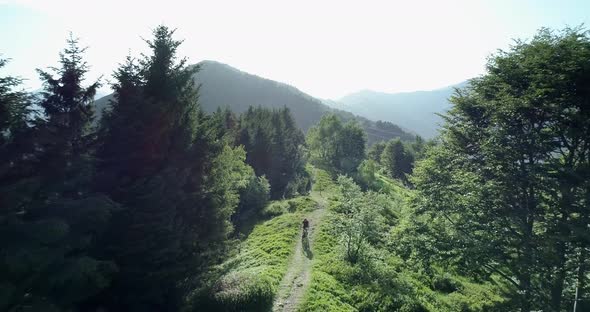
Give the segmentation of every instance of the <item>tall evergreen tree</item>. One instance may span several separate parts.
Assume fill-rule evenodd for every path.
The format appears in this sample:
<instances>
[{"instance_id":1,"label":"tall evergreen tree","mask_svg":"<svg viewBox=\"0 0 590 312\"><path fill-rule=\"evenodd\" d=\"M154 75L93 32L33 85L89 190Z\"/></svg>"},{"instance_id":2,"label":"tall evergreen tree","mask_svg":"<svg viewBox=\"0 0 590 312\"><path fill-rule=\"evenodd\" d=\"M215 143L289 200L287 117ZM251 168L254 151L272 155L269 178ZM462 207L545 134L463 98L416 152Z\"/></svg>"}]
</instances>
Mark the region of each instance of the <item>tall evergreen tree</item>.
<instances>
[{"instance_id":1,"label":"tall evergreen tree","mask_svg":"<svg viewBox=\"0 0 590 312\"><path fill-rule=\"evenodd\" d=\"M10 184L23 177L31 174L33 162L25 155L34 153L34 147L31 141L34 129L33 124L34 121L32 108L33 100L32 96L22 91L16 90L23 81L19 78L8 76L4 76L0 78L0 185ZM5 66L8 60L4 59L0 59L0 69ZM8 207L10 205L3 203L0 197L0 206Z\"/></svg>"},{"instance_id":2,"label":"tall evergreen tree","mask_svg":"<svg viewBox=\"0 0 590 312\"><path fill-rule=\"evenodd\" d=\"M65 160L71 155L79 154L87 149L89 141L89 130L90 123L93 119L93 103L97 88L101 86L99 81L95 82L84 88L81 84L88 69L87 63L82 60L82 55L86 49L79 47L77 39L71 35L67 42L68 46L60 56L61 68L53 68L59 77L54 77L49 71L37 70L45 86L41 93L42 99L39 104L44 110L48 120L44 129L51 138L51 142L46 142L46 148L49 153L53 152L63 155Z\"/></svg>"},{"instance_id":3,"label":"tall evergreen tree","mask_svg":"<svg viewBox=\"0 0 590 312\"><path fill-rule=\"evenodd\" d=\"M381 155L381 163L385 170L392 178L399 179L406 181L406 175L411 173L412 168L413 164L413 156L404 146L402 142L399 139L395 139L388 142L385 146Z\"/></svg>"},{"instance_id":4,"label":"tall evergreen tree","mask_svg":"<svg viewBox=\"0 0 590 312\"><path fill-rule=\"evenodd\" d=\"M271 187L271 198L277 198L288 197L307 192L310 186L309 177L305 170L305 160L302 146L305 142L303 133L296 126L289 109L272 110L250 107L247 112L243 114L240 120L240 136L239 143L245 146L247 154L246 160L254 169L258 176L266 176Z\"/></svg>"},{"instance_id":5,"label":"tall evergreen tree","mask_svg":"<svg viewBox=\"0 0 590 312\"><path fill-rule=\"evenodd\" d=\"M153 40L147 41L152 52L137 62L130 58L114 74L116 81L113 86L115 93L112 109L101 126L99 176L96 180L96 187L110 195L125 208L117 216L118 221L103 244L113 247L102 251L107 255L114 258L121 269L114 286L93 301L106 301L112 309L138 311L152 310L163 311L174 311L178 309L186 282L195 280L187 276L198 277L217 256L222 245L231 230L230 218L238 203L239 190L246 187L248 175L239 156L225 148L215 121L202 113L197 102L198 94L192 78L199 68L186 66L184 59L178 60L175 53L181 42L173 39L174 31L164 26L154 29Z\"/></svg>"},{"instance_id":6,"label":"tall evergreen tree","mask_svg":"<svg viewBox=\"0 0 590 312\"><path fill-rule=\"evenodd\" d=\"M0 147L6 144L14 137L15 133L27 127L28 114L31 114L30 99L29 97L25 92L13 90L21 84L22 80L18 78L9 76L0 77ZM0 70L7 64L8 60L4 59L0 59Z\"/></svg>"},{"instance_id":7,"label":"tall evergreen tree","mask_svg":"<svg viewBox=\"0 0 590 312\"><path fill-rule=\"evenodd\" d=\"M411 149L415 160L419 160L423 158L427 147L426 144L421 136L417 135L415 138L414 142L411 143Z\"/></svg>"},{"instance_id":8,"label":"tall evergreen tree","mask_svg":"<svg viewBox=\"0 0 590 312\"><path fill-rule=\"evenodd\" d=\"M377 163L380 163L382 154L387 142L381 141L372 145L369 149L367 153L367 158Z\"/></svg>"},{"instance_id":9,"label":"tall evergreen tree","mask_svg":"<svg viewBox=\"0 0 590 312\"><path fill-rule=\"evenodd\" d=\"M77 40L70 36L68 45L60 57L60 67L54 69L56 76L46 71L38 70L45 86L38 104L43 108L44 118L37 120L27 130L27 140L18 141L16 145L9 145L9 149L20 149L19 161L13 163L7 172L2 172L0 190L1 206L8 209L0 221L2 251L0 255L3 294L1 308L8 310L28 309L50 311L72 310L85 300L108 286L116 267L113 262L97 256L94 250L96 240L105 230L116 205L103 195L92 192L90 183L93 176L92 139L89 127L92 116L91 107L98 81L85 88L82 84L88 68L82 57L84 49L79 48Z\"/></svg>"}]
</instances>

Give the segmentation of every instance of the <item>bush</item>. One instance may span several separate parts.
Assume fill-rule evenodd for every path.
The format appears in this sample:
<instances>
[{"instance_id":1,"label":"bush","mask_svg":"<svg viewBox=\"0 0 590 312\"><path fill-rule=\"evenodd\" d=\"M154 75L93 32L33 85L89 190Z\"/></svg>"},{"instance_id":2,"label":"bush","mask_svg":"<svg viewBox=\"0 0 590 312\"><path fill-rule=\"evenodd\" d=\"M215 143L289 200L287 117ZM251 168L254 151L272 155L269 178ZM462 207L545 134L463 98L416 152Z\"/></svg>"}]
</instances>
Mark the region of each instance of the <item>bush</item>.
<instances>
[{"instance_id":1,"label":"bush","mask_svg":"<svg viewBox=\"0 0 590 312\"><path fill-rule=\"evenodd\" d=\"M307 195L311 189L312 186L310 174L305 170L304 172L299 174L291 181L287 185L285 189L285 198L291 198L300 195Z\"/></svg>"},{"instance_id":2,"label":"bush","mask_svg":"<svg viewBox=\"0 0 590 312\"><path fill-rule=\"evenodd\" d=\"M268 181L265 177L257 177L253 174L250 178L246 187L240 191L240 202L237 211L236 215L241 215L258 214L268 203L270 195L270 185Z\"/></svg>"},{"instance_id":3,"label":"bush","mask_svg":"<svg viewBox=\"0 0 590 312\"><path fill-rule=\"evenodd\" d=\"M251 269L230 273L224 276L214 285L213 290L214 302L218 305L216 310L231 311L257 311L271 306L274 297L273 282L269 276L262 274L268 268L264 267L258 267Z\"/></svg>"},{"instance_id":4,"label":"bush","mask_svg":"<svg viewBox=\"0 0 590 312\"><path fill-rule=\"evenodd\" d=\"M303 197L299 197L292 199L288 201L289 209L294 211L305 212L310 212L316 209L318 204L314 200L307 196Z\"/></svg>"},{"instance_id":5,"label":"bush","mask_svg":"<svg viewBox=\"0 0 590 312\"><path fill-rule=\"evenodd\" d=\"M458 283L454 280L452 278L449 274L446 273L442 275L437 275L433 277L431 284L432 284L432 289L438 291L445 293L451 293L456 291L460 288L459 287Z\"/></svg>"},{"instance_id":6,"label":"bush","mask_svg":"<svg viewBox=\"0 0 590 312\"><path fill-rule=\"evenodd\" d=\"M262 210L262 217L265 218L272 218L283 214L288 212L289 208L288 202L282 201L275 201L277 202L273 202L267 206Z\"/></svg>"},{"instance_id":7,"label":"bush","mask_svg":"<svg viewBox=\"0 0 590 312\"><path fill-rule=\"evenodd\" d=\"M314 200L307 196L303 197L298 197L293 199L273 202L263 209L262 214L262 218L270 218L278 216L286 213L305 212L311 212L317 208L317 204Z\"/></svg>"}]
</instances>

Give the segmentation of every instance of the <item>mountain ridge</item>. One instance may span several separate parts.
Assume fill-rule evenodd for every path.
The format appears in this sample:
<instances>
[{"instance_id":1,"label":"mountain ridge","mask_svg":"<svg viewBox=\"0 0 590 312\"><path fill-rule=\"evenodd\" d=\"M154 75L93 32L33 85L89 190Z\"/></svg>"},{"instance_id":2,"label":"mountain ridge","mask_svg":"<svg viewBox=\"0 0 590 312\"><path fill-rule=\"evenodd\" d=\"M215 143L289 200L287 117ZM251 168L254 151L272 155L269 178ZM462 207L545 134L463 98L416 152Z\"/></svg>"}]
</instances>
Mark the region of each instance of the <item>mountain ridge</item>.
<instances>
[{"instance_id":1,"label":"mountain ridge","mask_svg":"<svg viewBox=\"0 0 590 312\"><path fill-rule=\"evenodd\" d=\"M323 102L334 108L345 110L358 115L371 119L379 118L393 123L408 131L413 131L424 137L429 138L435 137L438 133L438 127L442 120L442 118L436 114L444 114L451 106L447 99L454 93L455 88L462 88L468 85L468 80L453 85L432 90L425 90L391 93L364 89L347 95L337 100L328 100Z\"/></svg>"},{"instance_id":2,"label":"mountain ridge","mask_svg":"<svg viewBox=\"0 0 590 312\"><path fill-rule=\"evenodd\" d=\"M227 64L216 61L206 60L193 65L201 68L194 78L195 84L200 85L199 100L201 106L204 111L210 113L221 107L227 107L237 114L243 113L251 106L259 106L274 109L281 108L285 106L289 108L298 126L305 131L318 122L325 113L333 113L345 120L357 120L367 133L369 144L398 137L404 140L411 140L416 136L394 124L373 121L327 105L320 100L288 84L257 76L240 70ZM107 107L112 95L111 94L97 100L95 106L99 116L101 111Z\"/></svg>"}]
</instances>

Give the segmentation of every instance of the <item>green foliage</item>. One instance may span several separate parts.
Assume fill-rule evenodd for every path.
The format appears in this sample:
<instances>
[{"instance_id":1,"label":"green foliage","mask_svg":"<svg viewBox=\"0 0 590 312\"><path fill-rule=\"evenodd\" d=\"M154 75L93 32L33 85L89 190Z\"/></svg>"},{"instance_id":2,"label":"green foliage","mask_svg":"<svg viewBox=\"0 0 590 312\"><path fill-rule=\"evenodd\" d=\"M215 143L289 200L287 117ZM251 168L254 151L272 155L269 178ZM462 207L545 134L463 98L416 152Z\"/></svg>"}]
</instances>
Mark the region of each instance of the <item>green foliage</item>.
<instances>
[{"instance_id":1,"label":"green foliage","mask_svg":"<svg viewBox=\"0 0 590 312\"><path fill-rule=\"evenodd\" d=\"M377 242L383 230L380 225L383 224L381 211L383 208L381 205L383 198L373 193L362 193L360 187L354 183L352 179L344 176L340 176L337 182L340 189L341 199L340 204L336 209L342 216L339 220L339 225L336 232L341 237L346 260L354 264L363 260L370 253L371 244Z\"/></svg>"},{"instance_id":2,"label":"green foliage","mask_svg":"<svg viewBox=\"0 0 590 312\"><path fill-rule=\"evenodd\" d=\"M377 163L380 163L382 154L387 142L382 141L376 143L371 146L370 147L367 153L367 159L371 160Z\"/></svg>"},{"instance_id":3,"label":"green foliage","mask_svg":"<svg viewBox=\"0 0 590 312\"><path fill-rule=\"evenodd\" d=\"M290 207L289 206L288 201L274 201L276 202L271 202L269 205L264 208L262 212L262 216L266 218L270 218L284 214L288 212Z\"/></svg>"},{"instance_id":4,"label":"green foliage","mask_svg":"<svg viewBox=\"0 0 590 312\"><path fill-rule=\"evenodd\" d=\"M339 174L355 174L358 167L365 157L366 139L366 135L362 128L357 124L353 122L348 122L343 124L339 117L333 114L329 114L322 117L319 123L308 131L307 137L307 141L310 151L310 159L313 164L319 168L327 170L334 175Z\"/></svg>"},{"instance_id":5,"label":"green foliage","mask_svg":"<svg viewBox=\"0 0 590 312\"><path fill-rule=\"evenodd\" d=\"M316 209L317 209L317 202L308 196L302 196L288 200L289 210L289 212L293 212L297 211L304 212L311 212Z\"/></svg>"},{"instance_id":6,"label":"green foliage","mask_svg":"<svg viewBox=\"0 0 590 312\"><path fill-rule=\"evenodd\" d=\"M303 151L304 137L302 132L296 126L289 109L285 108L272 111L267 109L250 107L241 117L238 143L244 145L247 154L246 162L251 165L258 176L264 175L269 181L271 188L271 198L275 199L292 197L301 194L306 194L310 187L310 178L305 169L305 160Z\"/></svg>"},{"instance_id":7,"label":"green foliage","mask_svg":"<svg viewBox=\"0 0 590 312\"><path fill-rule=\"evenodd\" d=\"M22 80L18 78L9 76L0 77L0 148L2 148L13 140L20 132L25 131L28 126L27 123L30 119L29 115L32 113L30 96L21 91L15 91L14 89L22 83ZM5 59L0 59L0 70L9 62Z\"/></svg>"},{"instance_id":8,"label":"green foliage","mask_svg":"<svg viewBox=\"0 0 590 312\"><path fill-rule=\"evenodd\" d=\"M389 176L393 178L403 180L401 181L406 181L406 175L411 173L414 159L412 154L408 151L407 151L402 142L398 139L394 139L387 143L382 152L380 162Z\"/></svg>"},{"instance_id":9,"label":"green foliage","mask_svg":"<svg viewBox=\"0 0 590 312\"><path fill-rule=\"evenodd\" d=\"M0 310L71 311L87 310L162 311L195 310L258 311L270 308L297 241L301 219L326 201L330 208L326 220L315 225L312 282L300 309L306 311L500 311L546 309L563 312L576 295L585 299L588 295L590 204L590 34L582 29L567 29L558 33L543 29L531 41L517 41L509 51L501 51L489 58L486 75L475 79L450 99L454 106L444 118L446 122L440 140L425 142L419 135L413 142L398 139L373 145L366 154L366 128L373 139L381 133L400 133L405 140L410 137L390 122L368 122L343 112L323 116L304 138L288 108L274 110L250 107L239 119L227 108L206 116L200 109L194 78L200 66L190 66L176 55L181 42L173 38L174 30L159 25L147 43L151 52L137 60L130 57L114 72L113 98L97 129L93 129L93 99L101 82L83 84L88 68L77 40L71 36L56 69L38 71L44 86L37 98L18 90L21 80L6 75L0 81ZM312 173L314 181L312 197L300 196L309 193ZM307 155L317 168L306 167Z\"/></svg>"},{"instance_id":10,"label":"green foliage","mask_svg":"<svg viewBox=\"0 0 590 312\"><path fill-rule=\"evenodd\" d=\"M371 159L365 159L361 164L358 169L357 182L364 188L362 189L380 190L382 186L379 179L377 175L378 167L377 163Z\"/></svg>"},{"instance_id":11,"label":"green foliage","mask_svg":"<svg viewBox=\"0 0 590 312\"><path fill-rule=\"evenodd\" d=\"M404 203L411 193L400 183L383 177L379 177L387 187L388 195L371 193L362 193L349 177L340 179L340 192L334 183L328 188L337 193L329 196L331 209L320 225L314 243L314 264L311 284L300 310L305 311L494 311L504 311L506 299L504 295L505 289L496 285L497 281L481 283L460 276L455 272L444 271L435 266L424 267L420 263L402 259L398 248L406 247L405 242L414 239L419 241L421 237L402 236L403 228L414 225L411 215ZM367 214L367 219L359 218L352 227L368 222L375 229L374 235L367 235L365 242L365 254L355 263L348 262L346 248L341 239L342 227L348 219L355 218L348 212L362 206L367 211L379 211Z\"/></svg>"},{"instance_id":12,"label":"green foliage","mask_svg":"<svg viewBox=\"0 0 590 312\"><path fill-rule=\"evenodd\" d=\"M3 166L0 175L0 243L3 247L0 253L0 270L3 292L0 309L13 311L30 308L38 310L57 311L71 310L109 286L118 266L110 259L104 259L96 250L96 241L102 236L118 206L107 197L92 190L93 162L90 147L92 140L88 130L92 117L92 102L98 82L86 87L82 86L87 67L82 58L84 50L78 47L76 39L70 37L67 47L60 56L60 67L54 69L56 76L44 71L38 70L45 87L37 104L43 109L43 119L29 120L30 104L28 95L9 90L19 82L11 78L0 80L0 98L3 107L10 115L2 115L3 127L2 156L9 166Z\"/></svg>"},{"instance_id":13,"label":"green foliage","mask_svg":"<svg viewBox=\"0 0 590 312\"><path fill-rule=\"evenodd\" d=\"M275 201L271 203L263 209L262 214L262 218L270 218L281 215L287 213L292 213L296 211L304 212L308 212L312 211L316 209L317 203L309 197L305 196L306 197L297 197L289 200Z\"/></svg>"},{"instance_id":14,"label":"green foliage","mask_svg":"<svg viewBox=\"0 0 590 312\"><path fill-rule=\"evenodd\" d=\"M230 219L239 205L240 195L244 196L243 209L258 209L247 205L258 205L265 200L264 180L255 180L252 169L244 163L246 155L243 149L230 147L217 116L205 116L199 109L193 77L199 68L186 66L185 60L177 60L176 52L181 42L173 39L174 31L162 25L154 30L154 39L147 42L152 52L137 62L130 58L114 74L116 81L113 86L115 94L111 109L101 125L100 137L101 145L98 152L100 174L96 180L96 187L126 207L117 216L117 220L103 243L111 247L104 252L115 260L121 270L113 286L95 299L114 310L174 310L179 308L185 289L199 283L199 277L223 252L223 246L233 228Z\"/></svg>"},{"instance_id":15,"label":"green foliage","mask_svg":"<svg viewBox=\"0 0 590 312\"><path fill-rule=\"evenodd\" d=\"M265 177L257 177L252 173L245 188L240 191L239 204L234 217L235 220L254 218L260 214L267 205L269 200L270 185Z\"/></svg>"},{"instance_id":16,"label":"green foliage","mask_svg":"<svg viewBox=\"0 0 590 312\"><path fill-rule=\"evenodd\" d=\"M369 143L385 140L395 137L402 137L406 139L411 139L412 135L406 132L399 127L388 122L373 121L341 110L333 109L325 105L319 100L293 87L280 82L274 81L244 72L225 64L212 61L203 61L198 64L203 69L195 78L196 83L202 85L200 89L200 103L204 111L208 113L214 113L220 105L226 107L238 115L247 111L250 105L255 105L271 110L287 107L290 111L296 124L302 131L307 132L309 128L318 123L322 116L327 113L334 113L344 120L356 120L367 133Z\"/></svg>"},{"instance_id":17,"label":"green foliage","mask_svg":"<svg viewBox=\"0 0 590 312\"><path fill-rule=\"evenodd\" d=\"M285 273L298 236L303 213L314 209L318 204L306 196L290 200L271 203L264 211L276 211L278 206L282 208L281 214L274 218L257 225L245 241L238 246L237 254L216 268L210 275L206 286L195 291L189 300L187 310L244 311L261 311L269 308L277 292L279 283ZM289 212L289 206L293 206L293 211Z\"/></svg>"},{"instance_id":18,"label":"green foliage","mask_svg":"<svg viewBox=\"0 0 590 312\"><path fill-rule=\"evenodd\" d=\"M577 229L588 226L590 209L587 201L589 174L588 141L590 128L588 111L590 43L589 33L578 29L567 29L558 34L543 28L530 42L518 41L507 51L500 51L489 59L486 75L471 81L470 86L457 92L451 100L454 106L445 118L446 123L440 145L429 152L425 160L420 162L412 180L418 191L413 202L416 218L422 222L413 230L425 240L415 243L421 246L418 257L460 268L469 274L486 280L493 276L510 285L511 304L523 311L549 308L554 311L562 311L565 301L574 297L573 290L577 287L582 296L587 295L587 240L581 237Z\"/></svg>"},{"instance_id":19,"label":"green foliage","mask_svg":"<svg viewBox=\"0 0 590 312\"><path fill-rule=\"evenodd\" d=\"M331 175L327 171L309 166L312 169L308 169L308 171L313 171L314 182L312 187L314 191L318 191L319 194L322 195L322 192L326 192L331 193L335 187Z\"/></svg>"},{"instance_id":20,"label":"green foliage","mask_svg":"<svg viewBox=\"0 0 590 312\"><path fill-rule=\"evenodd\" d=\"M429 145L432 145L432 141L428 142L429 143L425 142L421 136L416 136L415 140L410 144L411 153L412 153L414 160L419 160L423 158Z\"/></svg>"},{"instance_id":21,"label":"green foliage","mask_svg":"<svg viewBox=\"0 0 590 312\"><path fill-rule=\"evenodd\" d=\"M60 55L60 68L54 68L57 78L47 71L37 70L44 85L44 90L41 94L41 99L39 104L44 110L47 121L44 125L43 133L50 137L43 139L48 155L47 166L63 166L68 160L68 154L76 154L84 152L89 139L88 134L90 123L93 118L93 103L97 88L101 85L98 81L85 88L81 85L88 70L88 65L81 59L85 49L78 46L78 40L70 35L67 48ZM62 154L65 158L59 158ZM65 161L53 163L59 160Z\"/></svg>"},{"instance_id":22,"label":"green foliage","mask_svg":"<svg viewBox=\"0 0 590 312\"><path fill-rule=\"evenodd\" d=\"M99 83L82 86L87 67L81 56L84 51L72 37L61 57L61 67L55 69L57 77L46 71L39 71L45 88L38 103L44 113L43 119L31 120L30 96L13 90L20 82L9 76L0 80L0 112L2 164L0 168L0 230L5 238L0 259L2 265L2 308L19 309L25 305L42 310L102 309L139 311L150 310L178 310L185 290L202 286L201 275L227 251L228 236L235 225L251 224L260 217L272 190L275 197L288 197L306 193L310 187L310 178L304 167L303 148L304 138L287 109L270 112L256 111L263 119L243 118L240 123L228 109L206 117L200 110L192 76L199 70L175 56L181 42L173 39L173 30L160 26L154 30L153 40L146 41L152 52L136 60L130 57L114 72L113 97L96 134L90 127L93 118L92 101ZM245 163L249 156L243 148L234 146L242 137L240 132L259 134L244 146L268 144L273 165L269 171L256 176L254 170L266 171L267 165L253 169ZM303 198L285 203L287 213L311 207ZM256 132L255 123L262 120L265 132ZM8 237L22 238L8 241Z\"/></svg>"}]
</instances>

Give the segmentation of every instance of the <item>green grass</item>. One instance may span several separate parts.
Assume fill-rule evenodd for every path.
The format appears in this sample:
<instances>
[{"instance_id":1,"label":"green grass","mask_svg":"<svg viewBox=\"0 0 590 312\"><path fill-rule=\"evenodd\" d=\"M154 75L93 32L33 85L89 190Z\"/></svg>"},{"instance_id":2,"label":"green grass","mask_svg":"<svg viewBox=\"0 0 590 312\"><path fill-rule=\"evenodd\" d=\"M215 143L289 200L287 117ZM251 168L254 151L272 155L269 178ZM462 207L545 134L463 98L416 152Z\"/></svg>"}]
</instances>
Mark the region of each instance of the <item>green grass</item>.
<instances>
[{"instance_id":1,"label":"green grass","mask_svg":"<svg viewBox=\"0 0 590 312\"><path fill-rule=\"evenodd\" d=\"M407 196L409 192L408 188L404 186L402 182L401 181L392 179L386 176L379 173L377 173L376 176L381 185L382 185L383 191L391 195L402 196Z\"/></svg>"},{"instance_id":2,"label":"green grass","mask_svg":"<svg viewBox=\"0 0 590 312\"><path fill-rule=\"evenodd\" d=\"M299 233L300 223L304 215L317 207L317 203L309 197L305 196L289 200L271 202L265 209L266 215L275 217L267 221L257 224L247 238L240 244L235 255L219 266L211 274L209 286L194 294L191 307L195 311L209 310L214 311L261 311L270 310L280 282L287 270Z\"/></svg>"},{"instance_id":3,"label":"green grass","mask_svg":"<svg viewBox=\"0 0 590 312\"><path fill-rule=\"evenodd\" d=\"M352 301L344 284L339 281L334 275L333 268L337 268L341 266L340 255L336 252L338 244L338 238L334 235L330 220L334 217L333 212L329 212L324 218L324 222L319 227L319 231L316 235L314 249L315 255L311 283L299 311L357 311L351 304Z\"/></svg>"},{"instance_id":4,"label":"green grass","mask_svg":"<svg viewBox=\"0 0 590 312\"><path fill-rule=\"evenodd\" d=\"M434 275L429 276L404 261L387 248L387 243L376 247L372 250L371 259L355 265L348 264L343 258L339 239L335 233L337 211L331 209L320 226L315 242L315 256L311 283L299 311L481 311L501 311L501 304L506 300L502 295L502 288L492 282L476 283L466 278L435 269ZM386 217L395 220L386 224L392 228L399 224L398 220L404 218L404 204L412 192L401 183L382 176L378 176L384 187L383 192L388 193L393 203L393 209L385 211ZM331 181L325 188L324 197L329 199L329 205L334 208L338 203L337 186Z\"/></svg>"},{"instance_id":5,"label":"green grass","mask_svg":"<svg viewBox=\"0 0 590 312\"><path fill-rule=\"evenodd\" d=\"M353 265L345 261L336 231L338 212L333 208L338 206L339 197L338 188L325 171L311 168L315 178L314 192L309 196L298 197L294 199L272 202L264 209L263 216L271 219L257 224L247 238L240 244L234 255L213 271L205 288L195 292L189 310L198 311L270 311L281 281L287 271L298 236L300 223L303 216L317 208L317 202L327 205L328 210L318 227L314 242L314 260L310 285L299 307L300 311L480 311L501 311L504 300L501 283L486 282L478 283L434 266L432 274L428 275L396 255L385 243L377 246L371 251L370 260ZM382 190L391 196L392 207L384 212L390 232L412 221L405 216L405 201L413 194L399 182L380 176L381 183L388 186ZM322 185L322 195L316 187L319 180Z\"/></svg>"}]
</instances>

